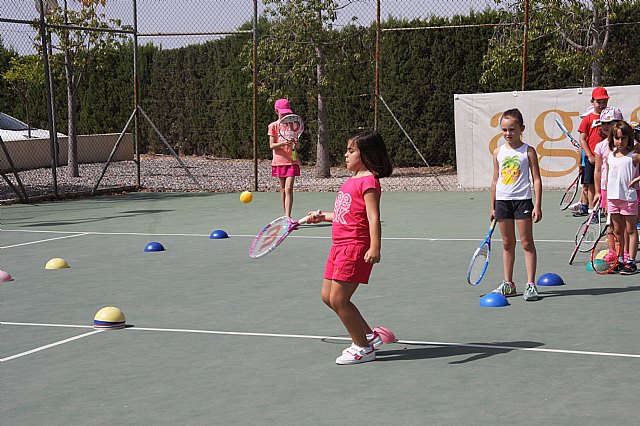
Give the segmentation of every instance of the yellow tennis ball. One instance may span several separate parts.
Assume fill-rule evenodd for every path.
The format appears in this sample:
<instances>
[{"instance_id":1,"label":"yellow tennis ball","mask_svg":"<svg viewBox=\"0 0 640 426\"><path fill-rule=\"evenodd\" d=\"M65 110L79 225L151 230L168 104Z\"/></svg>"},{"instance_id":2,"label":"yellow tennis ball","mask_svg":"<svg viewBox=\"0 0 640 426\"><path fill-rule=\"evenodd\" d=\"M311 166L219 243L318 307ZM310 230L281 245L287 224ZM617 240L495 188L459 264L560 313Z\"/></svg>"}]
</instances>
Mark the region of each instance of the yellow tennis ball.
<instances>
[{"instance_id":1,"label":"yellow tennis ball","mask_svg":"<svg viewBox=\"0 0 640 426\"><path fill-rule=\"evenodd\" d=\"M243 203L248 203L252 201L253 197L252 193L249 191L245 191L241 193L240 197L240 201Z\"/></svg>"},{"instance_id":2,"label":"yellow tennis ball","mask_svg":"<svg viewBox=\"0 0 640 426\"><path fill-rule=\"evenodd\" d=\"M609 249L604 249L600 251L599 251L596 256L595 259L602 259L606 256L609 251Z\"/></svg>"}]
</instances>

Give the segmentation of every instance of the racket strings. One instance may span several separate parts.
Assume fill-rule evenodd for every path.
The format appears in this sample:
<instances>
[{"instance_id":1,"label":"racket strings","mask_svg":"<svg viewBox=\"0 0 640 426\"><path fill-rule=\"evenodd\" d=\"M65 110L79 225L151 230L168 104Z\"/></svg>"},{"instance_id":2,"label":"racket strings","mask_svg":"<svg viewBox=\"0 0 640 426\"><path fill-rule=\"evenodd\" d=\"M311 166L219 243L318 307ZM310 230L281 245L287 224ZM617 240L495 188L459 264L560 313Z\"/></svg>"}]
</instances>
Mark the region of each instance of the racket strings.
<instances>
[{"instance_id":1,"label":"racket strings","mask_svg":"<svg viewBox=\"0 0 640 426\"><path fill-rule=\"evenodd\" d=\"M472 282L476 282L481 279L485 270L489 252L487 246L482 246L478 251L472 262L470 270L469 277Z\"/></svg>"},{"instance_id":2,"label":"racket strings","mask_svg":"<svg viewBox=\"0 0 640 426\"><path fill-rule=\"evenodd\" d=\"M561 200L560 204L561 210L564 210L568 208L571 204L575 198L576 194L577 194L578 186L576 182L574 182L567 190L564 194L562 199Z\"/></svg>"},{"instance_id":3,"label":"racket strings","mask_svg":"<svg viewBox=\"0 0 640 426\"><path fill-rule=\"evenodd\" d=\"M599 223L595 223L589 225L581 242L580 243L580 251L584 252L588 252L593 248L597 241L601 232L600 225Z\"/></svg>"},{"instance_id":4,"label":"racket strings","mask_svg":"<svg viewBox=\"0 0 640 426\"><path fill-rule=\"evenodd\" d=\"M289 226L288 221L283 220L267 225L255 239L251 248L251 253L253 257L258 257L267 253L276 247L281 238L287 233Z\"/></svg>"},{"instance_id":5,"label":"racket strings","mask_svg":"<svg viewBox=\"0 0 640 426\"><path fill-rule=\"evenodd\" d=\"M301 121L293 118L291 119L285 119L287 118L281 120L278 127L280 136L288 140L294 140L298 138L302 132L303 126Z\"/></svg>"}]
</instances>

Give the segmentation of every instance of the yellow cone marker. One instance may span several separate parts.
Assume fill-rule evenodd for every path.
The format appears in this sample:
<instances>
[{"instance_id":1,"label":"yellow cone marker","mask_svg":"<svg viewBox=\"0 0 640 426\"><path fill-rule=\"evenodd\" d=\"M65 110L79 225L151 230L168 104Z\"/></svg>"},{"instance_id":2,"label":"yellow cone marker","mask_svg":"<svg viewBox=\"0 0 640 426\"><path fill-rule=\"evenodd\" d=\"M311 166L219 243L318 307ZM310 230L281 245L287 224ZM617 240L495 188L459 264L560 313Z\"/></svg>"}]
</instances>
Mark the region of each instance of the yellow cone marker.
<instances>
[{"instance_id":1,"label":"yellow cone marker","mask_svg":"<svg viewBox=\"0 0 640 426\"><path fill-rule=\"evenodd\" d=\"M50 260L49 260L45 266L45 269L60 269L69 268L68 264L64 259L60 258L54 258Z\"/></svg>"},{"instance_id":2,"label":"yellow cone marker","mask_svg":"<svg viewBox=\"0 0 640 426\"><path fill-rule=\"evenodd\" d=\"M111 306L109 307L105 307L99 310L96 314L94 318L94 328L99 329L120 329L125 327L126 319L124 313L120 309L116 307Z\"/></svg>"}]
</instances>

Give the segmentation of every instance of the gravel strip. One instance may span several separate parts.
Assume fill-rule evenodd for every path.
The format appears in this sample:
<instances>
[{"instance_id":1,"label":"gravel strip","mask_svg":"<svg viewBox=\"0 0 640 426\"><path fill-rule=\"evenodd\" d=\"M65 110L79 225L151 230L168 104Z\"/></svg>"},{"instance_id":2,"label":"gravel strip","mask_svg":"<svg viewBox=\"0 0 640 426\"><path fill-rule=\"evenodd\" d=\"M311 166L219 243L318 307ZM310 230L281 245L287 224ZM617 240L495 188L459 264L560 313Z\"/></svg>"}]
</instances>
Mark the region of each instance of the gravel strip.
<instances>
[{"instance_id":1,"label":"gravel strip","mask_svg":"<svg viewBox=\"0 0 640 426\"><path fill-rule=\"evenodd\" d=\"M240 192L246 190L254 190L254 160L216 159L201 157L181 157L181 161L199 185L190 178L180 163L173 156L155 155L145 155L141 160L141 184L144 191L183 192L205 191L210 192ZM454 168L425 168L396 168L392 176L381 180L381 185L384 191L460 191ZM81 164L79 178L68 178L66 166L56 168L59 198L85 196L90 193L102 172L104 164ZM313 192L337 191L350 174L344 167L331 168L331 178L316 178L314 166L302 166L301 176L296 179L294 191ZM136 167L133 161L113 162L108 168L98 188L99 193L114 192L121 189L132 190L136 185ZM36 169L19 172L19 177L30 199L39 200L53 198L52 178L52 169ZM264 192L279 192L279 184L277 179L271 176L270 160L260 160L258 164L258 190ZM0 185L0 202L6 203L18 201L17 197L3 178ZM13 174L7 173L11 181L17 186Z\"/></svg>"}]
</instances>

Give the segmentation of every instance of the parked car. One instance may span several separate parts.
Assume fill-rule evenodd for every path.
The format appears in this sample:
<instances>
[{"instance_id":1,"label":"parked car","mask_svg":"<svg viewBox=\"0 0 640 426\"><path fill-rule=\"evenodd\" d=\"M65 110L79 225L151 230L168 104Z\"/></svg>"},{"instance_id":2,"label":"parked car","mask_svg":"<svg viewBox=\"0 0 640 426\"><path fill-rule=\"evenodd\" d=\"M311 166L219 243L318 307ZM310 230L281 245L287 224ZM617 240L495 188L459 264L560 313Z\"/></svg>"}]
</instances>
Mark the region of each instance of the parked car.
<instances>
[{"instance_id":1,"label":"parked car","mask_svg":"<svg viewBox=\"0 0 640 426\"><path fill-rule=\"evenodd\" d=\"M29 126L25 123L0 111L0 136L3 141L24 140L31 138L31 139L42 138L49 138L49 131L31 127L29 131ZM65 136L64 134L58 133L59 138Z\"/></svg>"}]
</instances>

